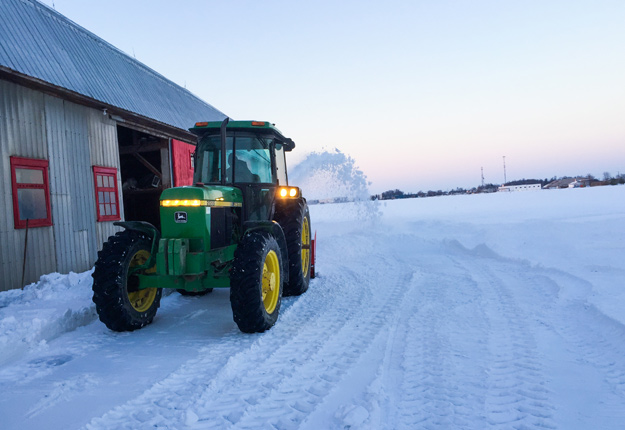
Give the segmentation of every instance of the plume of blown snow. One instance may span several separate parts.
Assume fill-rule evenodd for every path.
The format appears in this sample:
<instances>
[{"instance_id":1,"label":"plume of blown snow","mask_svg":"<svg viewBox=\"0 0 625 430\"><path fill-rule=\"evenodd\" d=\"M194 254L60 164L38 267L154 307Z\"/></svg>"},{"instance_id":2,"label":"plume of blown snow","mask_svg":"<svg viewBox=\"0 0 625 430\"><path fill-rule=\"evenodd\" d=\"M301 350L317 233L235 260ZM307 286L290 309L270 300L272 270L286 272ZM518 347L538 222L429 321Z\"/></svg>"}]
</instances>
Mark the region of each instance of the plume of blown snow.
<instances>
[{"instance_id":1,"label":"plume of blown snow","mask_svg":"<svg viewBox=\"0 0 625 430\"><path fill-rule=\"evenodd\" d=\"M351 212L355 211L360 219L373 219L379 216L378 202L370 200L369 183L365 174L356 166L353 158L337 149L329 151L312 152L301 162L292 168L289 172L289 182L301 188L309 203L322 203L353 202L347 210Z\"/></svg>"}]
</instances>

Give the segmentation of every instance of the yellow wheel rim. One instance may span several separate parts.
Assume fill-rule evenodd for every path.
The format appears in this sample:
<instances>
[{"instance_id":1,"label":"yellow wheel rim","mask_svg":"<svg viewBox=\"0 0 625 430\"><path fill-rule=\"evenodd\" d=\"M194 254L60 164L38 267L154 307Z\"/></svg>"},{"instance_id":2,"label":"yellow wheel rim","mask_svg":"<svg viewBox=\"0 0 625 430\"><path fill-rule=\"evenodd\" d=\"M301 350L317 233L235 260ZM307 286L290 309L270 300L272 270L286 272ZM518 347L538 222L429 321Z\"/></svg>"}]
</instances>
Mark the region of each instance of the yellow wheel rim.
<instances>
[{"instance_id":1,"label":"yellow wheel rim","mask_svg":"<svg viewBox=\"0 0 625 430\"><path fill-rule=\"evenodd\" d=\"M310 235L310 228L308 218L304 217L302 229L301 246L302 246L301 253L302 271L305 278L309 272L310 260L310 246L311 242Z\"/></svg>"},{"instance_id":2,"label":"yellow wheel rim","mask_svg":"<svg viewBox=\"0 0 625 430\"><path fill-rule=\"evenodd\" d=\"M132 307L138 312L145 312L152 306L157 294L157 288L146 288L148 289L143 289L133 292L128 292L129 301ZM145 264L148 260L151 254L146 250L140 250L132 256L129 266L131 268ZM155 271L155 266L143 272L146 273L151 273Z\"/></svg>"},{"instance_id":3,"label":"yellow wheel rim","mask_svg":"<svg viewBox=\"0 0 625 430\"><path fill-rule=\"evenodd\" d=\"M280 267L278 257L275 251L271 250L266 256L263 268L262 283L262 298L265 309L269 314L273 313L277 305L280 293Z\"/></svg>"}]
</instances>

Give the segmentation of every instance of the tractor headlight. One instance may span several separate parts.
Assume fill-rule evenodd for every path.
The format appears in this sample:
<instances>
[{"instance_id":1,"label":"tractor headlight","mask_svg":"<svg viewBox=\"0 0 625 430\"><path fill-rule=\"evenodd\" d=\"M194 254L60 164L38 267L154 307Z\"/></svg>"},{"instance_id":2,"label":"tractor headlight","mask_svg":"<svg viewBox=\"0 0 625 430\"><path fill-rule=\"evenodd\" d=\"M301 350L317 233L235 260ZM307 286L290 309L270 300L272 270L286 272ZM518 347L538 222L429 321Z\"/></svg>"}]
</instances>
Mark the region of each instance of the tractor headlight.
<instances>
[{"instance_id":1,"label":"tractor headlight","mask_svg":"<svg viewBox=\"0 0 625 430\"><path fill-rule=\"evenodd\" d=\"M195 207L208 206L208 200L192 199L182 199L180 200L164 200L160 201L160 205L164 207Z\"/></svg>"},{"instance_id":2,"label":"tractor headlight","mask_svg":"<svg viewBox=\"0 0 625 430\"><path fill-rule=\"evenodd\" d=\"M299 188L295 187L279 187L278 190L278 197L283 198L296 198L300 197L300 192Z\"/></svg>"}]
</instances>

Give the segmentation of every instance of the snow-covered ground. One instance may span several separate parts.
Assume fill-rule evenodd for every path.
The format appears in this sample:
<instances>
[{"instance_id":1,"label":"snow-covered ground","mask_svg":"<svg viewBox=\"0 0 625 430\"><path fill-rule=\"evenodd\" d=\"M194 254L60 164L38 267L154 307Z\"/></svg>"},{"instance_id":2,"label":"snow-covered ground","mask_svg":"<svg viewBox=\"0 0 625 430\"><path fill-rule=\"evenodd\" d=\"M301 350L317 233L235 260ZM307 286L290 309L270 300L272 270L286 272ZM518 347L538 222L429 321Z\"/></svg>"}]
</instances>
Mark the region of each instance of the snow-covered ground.
<instances>
[{"instance_id":1,"label":"snow-covered ground","mask_svg":"<svg viewBox=\"0 0 625 430\"><path fill-rule=\"evenodd\" d=\"M318 277L303 296L285 299L278 324L265 334L247 335L239 332L232 320L227 289L197 298L173 294L165 297L153 324L133 333L113 333L98 321L91 300L91 274L49 275L22 291L0 292L0 428L5 429L389 429L621 429L625 427L625 186L447 197L381 202L376 211L363 204L316 205L310 208L318 239Z\"/></svg>"}]
</instances>

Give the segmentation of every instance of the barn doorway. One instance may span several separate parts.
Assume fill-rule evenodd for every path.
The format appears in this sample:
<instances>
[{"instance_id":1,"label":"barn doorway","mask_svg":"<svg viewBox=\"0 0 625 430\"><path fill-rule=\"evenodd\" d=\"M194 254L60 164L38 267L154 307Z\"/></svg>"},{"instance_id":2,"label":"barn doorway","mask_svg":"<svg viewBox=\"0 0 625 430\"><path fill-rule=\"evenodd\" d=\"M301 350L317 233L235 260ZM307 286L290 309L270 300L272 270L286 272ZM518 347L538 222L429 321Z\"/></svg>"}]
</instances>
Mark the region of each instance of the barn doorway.
<instances>
[{"instance_id":1,"label":"barn doorway","mask_svg":"<svg viewBox=\"0 0 625 430\"><path fill-rule=\"evenodd\" d=\"M169 139L152 135L147 132L123 126L118 124L117 129L120 160L120 169L122 184L122 192L124 207L124 220L129 221L147 221L160 230L159 202L161 191L171 186L171 181L169 151Z\"/></svg>"}]
</instances>

